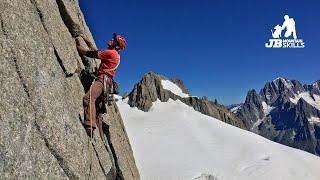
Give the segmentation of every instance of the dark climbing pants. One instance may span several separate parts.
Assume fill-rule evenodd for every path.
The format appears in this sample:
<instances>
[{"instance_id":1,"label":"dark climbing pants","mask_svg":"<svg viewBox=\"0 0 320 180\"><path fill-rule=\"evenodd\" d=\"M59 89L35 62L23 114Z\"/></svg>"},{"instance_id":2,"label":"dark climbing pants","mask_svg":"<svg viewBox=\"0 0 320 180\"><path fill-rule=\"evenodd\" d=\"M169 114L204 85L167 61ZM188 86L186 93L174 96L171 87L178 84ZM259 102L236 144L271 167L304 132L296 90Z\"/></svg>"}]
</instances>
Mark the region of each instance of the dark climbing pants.
<instances>
[{"instance_id":1,"label":"dark climbing pants","mask_svg":"<svg viewBox=\"0 0 320 180\"><path fill-rule=\"evenodd\" d=\"M102 98L101 97L103 94L103 84L100 80L96 80L91 87L91 90L88 91L83 98L84 114L84 123L86 127L91 126L90 118L92 121L92 127L95 128L97 124L97 118L96 120L97 113L97 109L96 104L97 104L101 103L96 101L101 101ZM91 99L90 96L90 92L91 94Z\"/></svg>"}]
</instances>

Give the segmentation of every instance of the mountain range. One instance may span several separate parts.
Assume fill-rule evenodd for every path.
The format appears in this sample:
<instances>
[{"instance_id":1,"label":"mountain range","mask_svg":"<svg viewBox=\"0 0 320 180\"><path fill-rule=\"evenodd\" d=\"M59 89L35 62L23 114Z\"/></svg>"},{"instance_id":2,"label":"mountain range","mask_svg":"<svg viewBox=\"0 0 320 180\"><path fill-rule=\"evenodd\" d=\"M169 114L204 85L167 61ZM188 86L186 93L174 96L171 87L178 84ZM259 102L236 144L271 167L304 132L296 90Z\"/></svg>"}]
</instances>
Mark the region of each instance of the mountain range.
<instances>
[{"instance_id":1,"label":"mountain range","mask_svg":"<svg viewBox=\"0 0 320 180\"><path fill-rule=\"evenodd\" d=\"M138 169L142 179L179 179L212 180L230 179L245 180L268 179L283 179L298 180L302 179L315 180L320 176L316 167L319 166L319 157L303 151L273 142L250 131L246 127L250 127L249 121L245 121L232 115L224 106L204 98L191 95L181 80L172 79L150 72L144 75L141 81L136 84L128 96L118 98L117 104L129 137ZM261 110L270 111L275 109L271 107ZM233 110L243 108L238 105ZM267 106L263 103L262 107Z\"/></svg>"},{"instance_id":2,"label":"mountain range","mask_svg":"<svg viewBox=\"0 0 320 180\"><path fill-rule=\"evenodd\" d=\"M259 93L252 89L248 91L245 102L243 103L231 105L226 107L205 97L198 97L189 95L189 91L185 86L182 80L176 79L171 79L153 72L149 72L144 74L143 78L136 84L133 89L128 95L128 104L132 107L136 107L141 110L146 112L151 108L153 103L157 101L166 102L170 99L179 100L199 112L240 128L251 131L273 141L292 147L307 151L316 155L320 155L320 82L319 80L310 85L304 85L296 80L290 80L283 78L278 78L270 82L266 83ZM174 93L171 89L175 89Z\"/></svg>"},{"instance_id":3,"label":"mountain range","mask_svg":"<svg viewBox=\"0 0 320 180\"><path fill-rule=\"evenodd\" d=\"M320 156L320 82L319 80L310 85L304 85L296 80L290 80L283 78L278 78L270 82L267 82L258 94L255 90L249 90L244 103L230 109L238 118L242 119L246 126L249 130L269 139L276 142L293 147L304 150Z\"/></svg>"}]
</instances>

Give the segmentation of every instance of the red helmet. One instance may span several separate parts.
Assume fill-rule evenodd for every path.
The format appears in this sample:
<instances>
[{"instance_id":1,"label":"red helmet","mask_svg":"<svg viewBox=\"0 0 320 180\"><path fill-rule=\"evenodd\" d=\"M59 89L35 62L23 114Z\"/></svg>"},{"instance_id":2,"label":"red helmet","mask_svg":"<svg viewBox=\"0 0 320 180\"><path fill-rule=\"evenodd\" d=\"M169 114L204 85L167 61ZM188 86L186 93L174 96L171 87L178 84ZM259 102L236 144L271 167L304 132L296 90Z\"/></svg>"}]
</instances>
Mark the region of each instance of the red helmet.
<instances>
[{"instance_id":1,"label":"red helmet","mask_svg":"<svg viewBox=\"0 0 320 180\"><path fill-rule=\"evenodd\" d=\"M108 44L110 45L108 46L117 46L121 49L125 49L127 44L126 40L123 36L119 35L118 36L115 32L114 35L112 39L110 40Z\"/></svg>"}]
</instances>

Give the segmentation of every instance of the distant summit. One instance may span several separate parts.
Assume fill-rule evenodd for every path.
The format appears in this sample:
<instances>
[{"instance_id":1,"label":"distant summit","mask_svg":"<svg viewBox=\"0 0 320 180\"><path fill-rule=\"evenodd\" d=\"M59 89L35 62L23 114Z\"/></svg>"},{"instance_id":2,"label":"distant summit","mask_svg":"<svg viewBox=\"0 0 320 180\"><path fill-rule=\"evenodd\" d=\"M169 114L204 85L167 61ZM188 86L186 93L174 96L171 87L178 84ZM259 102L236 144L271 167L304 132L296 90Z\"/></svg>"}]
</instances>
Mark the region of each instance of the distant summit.
<instances>
[{"instance_id":1,"label":"distant summit","mask_svg":"<svg viewBox=\"0 0 320 180\"><path fill-rule=\"evenodd\" d=\"M319 80L310 85L302 85L298 80L290 80L280 77L272 81L266 83L259 93L254 90L250 90L247 95L245 102L232 111L238 117L243 120L248 128L252 131L274 141L310 152L319 156L320 154L320 85Z\"/></svg>"}]
</instances>

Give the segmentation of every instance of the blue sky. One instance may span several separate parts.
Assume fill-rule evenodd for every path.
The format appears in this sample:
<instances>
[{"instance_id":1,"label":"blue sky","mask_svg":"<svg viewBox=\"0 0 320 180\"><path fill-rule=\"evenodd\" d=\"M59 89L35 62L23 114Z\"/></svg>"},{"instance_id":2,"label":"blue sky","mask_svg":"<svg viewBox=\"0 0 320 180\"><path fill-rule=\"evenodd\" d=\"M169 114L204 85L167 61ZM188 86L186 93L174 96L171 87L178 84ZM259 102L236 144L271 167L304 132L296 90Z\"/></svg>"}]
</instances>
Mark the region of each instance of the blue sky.
<instances>
[{"instance_id":1,"label":"blue sky","mask_svg":"<svg viewBox=\"0 0 320 180\"><path fill-rule=\"evenodd\" d=\"M305 1L279 0L262 1L244 0L240 1L220 0L200 0L196 1L186 0L182 1L164 0L120 0L116 1L98 0L91 1L85 0L80 0L80 5L88 25L99 49L106 49L106 43L112 36L113 31L122 34L127 38L128 47L121 55L121 64L118 70L116 79L121 85L121 92L130 91L135 83L139 81L145 72L152 71L171 77L182 79L192 94L199 96L206 96L227 105L244 101L247 91L253 88L259 91L266 82L281 76L291 79L296 79L304 83L311 83L320 78L320 10L320 1L316 0ZM271 36L270 30L277 24L282 25L285 13L296 20L297 37L302 38L307 46L303 49L267 49L263 46Z\"/></svg>"}]
</instances>

